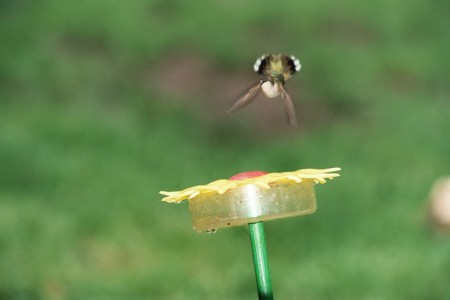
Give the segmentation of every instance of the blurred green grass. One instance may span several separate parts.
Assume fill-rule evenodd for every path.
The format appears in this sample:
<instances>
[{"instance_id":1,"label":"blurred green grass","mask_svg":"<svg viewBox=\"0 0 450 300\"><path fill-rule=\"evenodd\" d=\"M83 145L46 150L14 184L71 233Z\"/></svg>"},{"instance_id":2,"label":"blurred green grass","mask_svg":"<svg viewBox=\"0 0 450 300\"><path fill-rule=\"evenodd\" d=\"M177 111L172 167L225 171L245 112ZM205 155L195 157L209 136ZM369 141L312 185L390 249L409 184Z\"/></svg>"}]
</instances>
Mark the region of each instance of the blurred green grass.
<instances>
[{"instance_id":1,"label":"blurred green grass","mask_svg":"<svg viewBox=\"0 0 450 300\"><path fill-rule=\"evenodd\" d=\"M448 174L450 165L450 110L448 80L450 74L447 5L438 1L328 1L284 1L266 6L240 2L156 1L113 2L99 1L68 2L1 1L0 99L0 299L248 299L256 296L249 243L245 229L222 230L212 236L193 232L186 205L161 204L159 190L174 190L227 177L245 170L286 171L304 168L342 167L342 177L317 188L319 210L311 216L266 223L267 237L275 297L282 299L449 299L450 240L432 233L426 221L427 196L434 179ZM162 64L176 56L197 56L218 74L251 74L254 58L268 51L297 54L303 65L302 72L289 83L296 105L304 124L297 130L286 129L266 130L256 116L249 118L252 108L228 118L203 105L222 94L222 90L175 94L151 81ZM252 82L242 82L243 89Z\"/></svg>"}]
</instances>

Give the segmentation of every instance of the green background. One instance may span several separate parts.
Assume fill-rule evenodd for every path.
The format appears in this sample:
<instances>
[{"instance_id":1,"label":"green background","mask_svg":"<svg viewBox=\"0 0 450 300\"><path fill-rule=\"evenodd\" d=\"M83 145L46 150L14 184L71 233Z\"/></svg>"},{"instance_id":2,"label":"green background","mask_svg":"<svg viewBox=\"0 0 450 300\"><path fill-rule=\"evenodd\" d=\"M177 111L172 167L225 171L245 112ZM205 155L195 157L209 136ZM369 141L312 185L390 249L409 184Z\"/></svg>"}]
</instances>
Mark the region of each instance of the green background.
<instances>
[{"instance_id":1,"label":"green background","mask_svg":"<svg viewBox=\"0 0 450 300\"><path fill-rule=\"evenodd\" d=\"M255 280L246 228L223 229L214 234L199 234L192 230L187 204L162 204L160 190L177 190L252 170L279 172L308 168L342 167L341 177L316 188L319 208L314 215L265 223L274 294L277 299L450 299L450 237L434 232L427 218L427 199L434 181L450 172L450 119L449 82L450 72L449 6L445 1L393 0L359 1L274 1L270 2L232 1L1 1L0 11L0 299L256 299ZM250 106L230 116L225 113L235 98L258 79L251 67L258 56L268 52L293 54L301 59L302 71L285 84L297 107L299 128L288 127L281 102L259 98Z\"/></svg>"}]
</instances>

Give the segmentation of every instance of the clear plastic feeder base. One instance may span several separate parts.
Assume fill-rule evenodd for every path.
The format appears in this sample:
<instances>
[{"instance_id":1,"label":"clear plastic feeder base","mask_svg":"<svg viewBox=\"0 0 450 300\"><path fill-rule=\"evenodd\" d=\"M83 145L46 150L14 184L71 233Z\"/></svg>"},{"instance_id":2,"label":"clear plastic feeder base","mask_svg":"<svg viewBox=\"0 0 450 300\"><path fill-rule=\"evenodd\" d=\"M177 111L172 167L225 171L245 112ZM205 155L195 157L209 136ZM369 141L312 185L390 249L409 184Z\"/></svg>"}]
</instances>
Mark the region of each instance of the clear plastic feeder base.
<instances>
[{"instance_id":1,"label":"clear plastic feeder base","mask_svg":"<svg viewBox=\"0 0 450 300\"><path fill-rule=\"evenodd\" d=\"M314 213L317 207L313 180L306 179L299 183L293 182L288 182L271 184L269 190L253 184L246 185L233 189L229 190L223 194L209 193L205 193L188 200L189 208L192 219L194 229L200 232L204 231L213 232L220 228L239 226L246 224Z\"/></svg>"}]
</instances>

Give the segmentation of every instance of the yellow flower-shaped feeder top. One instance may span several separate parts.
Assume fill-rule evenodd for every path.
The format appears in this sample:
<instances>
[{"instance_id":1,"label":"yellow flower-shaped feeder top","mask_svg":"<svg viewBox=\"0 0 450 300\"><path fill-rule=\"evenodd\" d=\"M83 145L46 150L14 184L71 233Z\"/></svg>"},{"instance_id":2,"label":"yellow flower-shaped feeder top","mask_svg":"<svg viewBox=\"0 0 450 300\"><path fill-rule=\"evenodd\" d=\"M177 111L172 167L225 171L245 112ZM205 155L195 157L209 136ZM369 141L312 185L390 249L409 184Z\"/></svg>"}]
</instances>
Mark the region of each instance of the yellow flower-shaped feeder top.
<instances>
[{"instance_id":1,"label":"yellow flower-shaped feeder top","mask_svg":"<svg viewBox=\"0 0 450 300\"><path fill-rule=\"evenodd\" d=\"M179 191L169 192L161 190L160 194L167 196L161 200L170 203L179 203L187 199L191 199L201 194L213 194L215 193L221 195L227 191L245 185L252 184L268 190L271 184L275 183L294 182L299 183L306 179L313 180L314 183L325 183L327 179L332 179L341 175L335 172L342 170L339 168L330 168L326 169L304 169L290 172L274 173L270 173L263 175L239 180L231 178L217 180L205 185L200 185L192 187Z\"/></svg>"}]
</instances>

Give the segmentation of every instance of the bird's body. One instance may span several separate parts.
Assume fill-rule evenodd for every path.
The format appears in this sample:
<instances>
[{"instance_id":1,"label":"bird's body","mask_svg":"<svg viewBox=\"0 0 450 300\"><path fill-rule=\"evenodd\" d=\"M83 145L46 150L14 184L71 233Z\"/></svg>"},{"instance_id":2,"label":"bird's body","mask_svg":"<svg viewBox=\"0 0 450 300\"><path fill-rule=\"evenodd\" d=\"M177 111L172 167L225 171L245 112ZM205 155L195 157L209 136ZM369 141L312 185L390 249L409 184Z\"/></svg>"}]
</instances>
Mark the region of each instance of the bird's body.
<instances>
[{"instance_id":1,"label":"bird's body","mask_svg":"<svg viewBox=\"0 0 450 300\"><path fill-rule=\"evenodd\" d=\"M274 98L280 95L280 90L277 84L269 81L264 81L266 82L261 83L261 88L265 95L269 98Z\"/></svg>"},{"instance_id":2,"label":"bird's body","mask_svg":"<svg viewBox=\"0 0 450 300\"><path fill-rule=\"evenodd\" d=\"M289 56L280 54L276 55L272 54L268 54L262 56L257 59L254 65L254 71L260 75L260 81L249 89L245 94L236 101L228 112L232 112L251 103L254 98L258 95L261 90L269 98L275 98L281 94L289 121L292 126L297 126L297 120L295 110L291 98L284 88L285 82L292 77L292 75L300 70L301 66L299 60L293 56Z\"/></svg>"}]
</instances>

